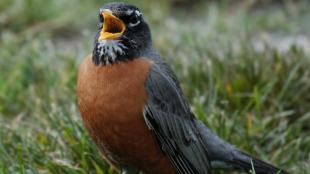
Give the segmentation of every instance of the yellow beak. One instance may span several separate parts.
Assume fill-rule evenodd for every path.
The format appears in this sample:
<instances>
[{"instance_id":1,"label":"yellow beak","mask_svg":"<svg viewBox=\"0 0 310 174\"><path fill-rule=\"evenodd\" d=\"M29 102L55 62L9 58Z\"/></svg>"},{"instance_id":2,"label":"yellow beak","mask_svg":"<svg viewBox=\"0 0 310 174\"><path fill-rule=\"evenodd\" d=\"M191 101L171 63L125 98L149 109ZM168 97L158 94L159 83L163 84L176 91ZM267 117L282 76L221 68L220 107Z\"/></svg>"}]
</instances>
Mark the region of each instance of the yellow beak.
<instances>
[{"instance_id":1,"label":"yellow beak","mask_svg":"<svg viewBox=\"0 0 310 174\"><path fill-rule=\"evenodd\" d=\"M104 21L103 26L98 40L100 41L108 39L115 39L121 36L124 32L126 27L123 21L112 14L111 11L110 11L107 10L102 12L102 17L103 15Z\"/></svg>"}]
</instances>

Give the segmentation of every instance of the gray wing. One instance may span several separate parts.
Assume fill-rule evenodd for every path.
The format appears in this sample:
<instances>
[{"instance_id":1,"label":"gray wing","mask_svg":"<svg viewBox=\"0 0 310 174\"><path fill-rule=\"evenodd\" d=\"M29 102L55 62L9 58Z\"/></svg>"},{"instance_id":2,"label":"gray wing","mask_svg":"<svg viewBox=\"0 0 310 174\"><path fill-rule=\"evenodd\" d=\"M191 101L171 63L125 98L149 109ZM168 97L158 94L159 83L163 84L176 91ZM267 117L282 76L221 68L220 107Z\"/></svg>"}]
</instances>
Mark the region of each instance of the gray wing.
<instances>
[{"instance_id":1,"label":"gray wing","mask_svg":"<svg viewBox=\"0 0 310 174\"><path fill-rule=\"evenodd\" d=\"M182 92L176 79L169 67L165 64L159 65L155 63L152 67L145 85L148 96L148 101L144 109L144 118L148 127L154 134L162 150L169 158L173 165L177 170L179 174L207 174L211 173L210 163L207 150L199 133L194 116L191 112L188 105L184 99Z\"/></svg>"}]
</instances>

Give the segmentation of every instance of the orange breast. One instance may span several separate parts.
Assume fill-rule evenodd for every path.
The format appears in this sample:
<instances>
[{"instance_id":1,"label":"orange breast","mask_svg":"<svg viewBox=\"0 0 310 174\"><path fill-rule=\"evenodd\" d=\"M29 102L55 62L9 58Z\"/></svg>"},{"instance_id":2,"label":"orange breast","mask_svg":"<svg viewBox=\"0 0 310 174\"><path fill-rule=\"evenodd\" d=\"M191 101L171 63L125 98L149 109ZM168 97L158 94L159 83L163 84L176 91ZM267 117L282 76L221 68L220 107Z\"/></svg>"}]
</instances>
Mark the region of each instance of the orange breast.
<instances>
[{"instance_id":1,"label":"orange breast","mask_svg":"<svg viewBox=\"0 0 310 174\"><path fill-rule=\"evenodd\" d=\"M146 59L136 59L126 62L122 62L112 65L96 66L92 63L91 56L88 56L81 65L79 70L77 88L78 103L85 126L93 139L107 160L112 164L118 167L123 165L132 166L141 170L148 174L166 173L173 174L175 171L168 159L161 151L156 143L155 139L146 126L143 117L143 108L147 100L144 84L152 62Z\"/></svg>"}]
</instances>

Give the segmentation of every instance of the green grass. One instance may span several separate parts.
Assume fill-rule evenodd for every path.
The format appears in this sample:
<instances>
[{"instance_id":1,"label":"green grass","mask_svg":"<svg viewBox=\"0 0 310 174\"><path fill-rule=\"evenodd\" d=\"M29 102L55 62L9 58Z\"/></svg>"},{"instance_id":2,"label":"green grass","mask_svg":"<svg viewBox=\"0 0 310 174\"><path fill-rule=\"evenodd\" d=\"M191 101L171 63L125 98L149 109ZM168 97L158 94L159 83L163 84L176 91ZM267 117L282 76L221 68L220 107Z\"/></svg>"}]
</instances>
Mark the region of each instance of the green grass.
<instances>
[{"instance_id":1,"label":"green grass","mask_svg":"<svg viewBox=\"0 0 310 174\"><path fill-rule=\"evenodd\" d=\"M260 158L266 160L297 174L310 173L310 60L309 50L304 50L300 45L294 45L284 51L277 50L274 45L261 39L269 36L293 37L301 35L309 40L310 3L303 1L292 2L287 0L281 5L256 1L232 6L227 0L216 3L201 3L191 6L185 0L144 2L133 0L132 3L139 4L151 26L155 45L167 62L171 64L179 79L194 112L209 127L224 139ZM5 0L0 2L0 174L15 173L50 173L57 174L116 173L101 158L96 148L90 139L82 124L76 103L75 88L77 68L83 57L91 52L93 39L96 30L97 10L103 3L98 1L62 0L47 1L33 0ZM257 50L257 42L262 43L264 49Z\"/></svg>"}]
</instances>

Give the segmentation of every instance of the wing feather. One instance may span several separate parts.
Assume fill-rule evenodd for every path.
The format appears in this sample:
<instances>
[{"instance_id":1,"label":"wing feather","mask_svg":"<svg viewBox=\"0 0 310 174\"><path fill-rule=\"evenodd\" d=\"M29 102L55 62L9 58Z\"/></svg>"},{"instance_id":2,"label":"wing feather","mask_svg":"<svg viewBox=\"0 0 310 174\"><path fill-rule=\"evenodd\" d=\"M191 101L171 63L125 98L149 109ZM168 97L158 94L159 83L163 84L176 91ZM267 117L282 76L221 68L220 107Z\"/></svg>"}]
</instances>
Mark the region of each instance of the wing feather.
<instances>
[{"instance_id":1,"label":"wing feather","mask_svg":"<svg viewBox=\"0 0 310 174\"><path fill-rule=\"evenodd\" d=\"M149 74L146 84L146 89L148 96L148 101L144 109L144 118L148 127L154 134L163 152L167 155L174 166L180 174L207 174L211 173L210 163L207 150L201 138L196 125L195 118L191 112L184 98L178 83L168 66L161 66L154 64Z\"/></svg>"}]
</instances>

